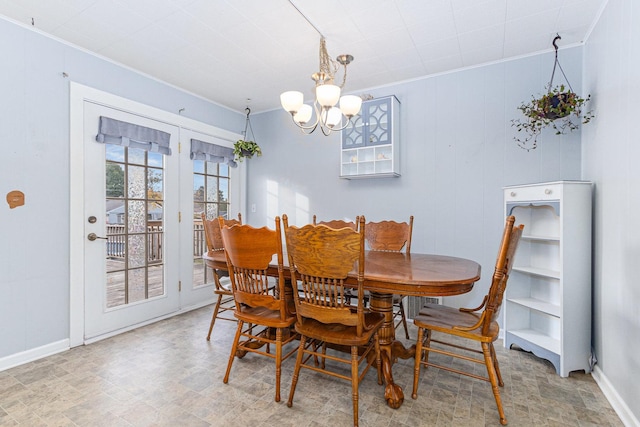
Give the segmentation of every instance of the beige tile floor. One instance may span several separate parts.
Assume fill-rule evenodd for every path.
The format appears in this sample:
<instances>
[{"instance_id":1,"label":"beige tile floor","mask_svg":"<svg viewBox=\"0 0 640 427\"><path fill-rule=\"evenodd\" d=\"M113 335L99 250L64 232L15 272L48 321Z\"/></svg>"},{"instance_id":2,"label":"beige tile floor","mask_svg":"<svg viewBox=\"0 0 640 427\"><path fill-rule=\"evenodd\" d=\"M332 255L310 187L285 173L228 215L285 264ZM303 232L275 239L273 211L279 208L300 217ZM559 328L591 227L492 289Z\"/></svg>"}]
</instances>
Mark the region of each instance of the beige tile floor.
<instances>
[{"instance_id":1,"label":"beige tile floor","mask_svg":"<svg viewBox=\"0 0 640 427\"><path fill-rule=\"evenodd\" d=\"M211 309L207 307L111 338L17 367L0 373L0 426L55 426L350 426L352 421L350 387L347 382L307 371L301 373L293 408L286 407L294 358L287 360L283 366L282 388L283 402L274 402L274 366L271 360L251 354L234 363L229 384L222 383L235 324L231 322L219 322L214 329L211 342L205 340ZM509 426L622 426L621 422L589 374L575 372L565 379L558 377L551 364L525 352L504 349L499 341L496 347L505 384L501 392ZM417 401L410 398L413 367L411 360L400 360L394 367L394 380L405 388L405 402L399 410L390 409L383 400L383 388L377 384L375 372L370 371L360 389L360 426L466 426L499 425L495 402L488 383L431 368L423 372ZM416 332L412 326L411 335L415 340Z\"/></svg>"}]
</instances>

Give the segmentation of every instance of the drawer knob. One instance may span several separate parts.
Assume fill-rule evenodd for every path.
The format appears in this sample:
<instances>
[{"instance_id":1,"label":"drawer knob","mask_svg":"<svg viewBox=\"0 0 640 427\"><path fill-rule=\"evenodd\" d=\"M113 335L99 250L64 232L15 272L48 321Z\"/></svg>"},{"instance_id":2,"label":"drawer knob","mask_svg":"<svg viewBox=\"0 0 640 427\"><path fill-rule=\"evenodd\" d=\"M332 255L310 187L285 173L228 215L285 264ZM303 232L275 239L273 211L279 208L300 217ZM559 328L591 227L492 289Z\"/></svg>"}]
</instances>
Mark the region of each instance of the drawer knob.
<instances>
[{"instance_id":1,"label":"drawer knob","mask_svg":"<svg viewBox=\"0 0 640 427\"><path fill-rule=\"evenodd\" d=\"M552 190L547 188L548 189L545 189L544 193L548 195L552 193Z\"/></svg>"},{"instance_id":2,"label":"drawer knob","mask_svg":"<svg viewBox=\"0 0 640 427\"><path fill-rule=\"evenodd\" d=\"M511 194L510 192L511 197L515 197L517 193L512 191Z\"/></svg>"}]
</instances>

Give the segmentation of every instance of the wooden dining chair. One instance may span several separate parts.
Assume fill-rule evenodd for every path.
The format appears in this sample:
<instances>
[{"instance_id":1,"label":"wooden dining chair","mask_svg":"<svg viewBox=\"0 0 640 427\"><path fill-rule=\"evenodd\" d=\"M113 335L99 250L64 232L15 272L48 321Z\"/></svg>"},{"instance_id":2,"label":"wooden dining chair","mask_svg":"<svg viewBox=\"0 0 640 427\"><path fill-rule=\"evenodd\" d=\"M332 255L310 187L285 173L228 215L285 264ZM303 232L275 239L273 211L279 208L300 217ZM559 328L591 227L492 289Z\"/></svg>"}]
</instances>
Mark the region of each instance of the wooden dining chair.
<instances>
[{"instance_id":1,"label":"wooden dining chair","mask_svg":"<svg viewBox=\"0 0 640 427\"><path fill-rule=\"evenodd\" d=\"M514 226L515 216L508 216L505 226L489 292L484 298L481 305L473 309L462 308L458 309L436 304L426 304L413 321L418 328L418 333L415 356L414 374L412 398L416 399L417 395L421 365L430 366L490 382L497 406L501 424L506 426L507 422L502 405L499 390L504 384L499 368L493 343L498 338L499 326L497 321L510 272L513 265L513 259L524 225ZM472 372L430 362L428 357L431 352L480 364L486 365L487 376L476 375ZM456 337L460 340L479 342L482 351L464 344L432 338L432 331ZM468 353L482 354L484 358L471 357ZM464 351L468 354L457 351L443 349L449 347ZM432 343L438 343L439 347L433 347Z\"/></svg>"},{"instance_id":2,"label":"wooden dining chair","mask_svg":"<svg viewBox=\"0 0 640 427\"><path fill-rule=\"evenodd\" d=\"M356 216L355 221L348 221L340 219L320 221L318 221L316 216L314 213L313 218L313 225L325 225L331 228L339 229L347 227L357 231L359 222L359 216ZM351 304L354 297L351 289L345 289L345 296L347 303ZM365 294L365 299L364 301L366 306L368 298Z\"/></svg>"},{"instance_id":3,"label":"wooden dining chair","mask_svg":"<svg viewBox=\"0 0 640 427\"><path fill-rule=\"evenodd\" d=\"M234 316L239 320L223 382L227 384L236 354L243 356L247 352L255 353L275 359L276 377L275 401L280 402L281 363L295 352L296 346L283 355L283 347L298 336L290 330L296 319L295 315L291 313L286 300L281 229L280 218L275 217L275 231L266 227L256 228L249 225L240 225L226 226L221 217L220 225L235 304ZM267 272L274 256L277 258L277 278L270 277ZM269 352L271 344L275 345L275 355ZM266 351L261 350L262 345L266 345ZM270 290L275 286L275 291ZM239 342L244 337L245 341Z\"/></svg>"},{"instance_id":4,"label":"wooden dining chair","mask_svg":"<svg viewBox=\"0 0 640 427\"><path fill-rule=\"evenodd\" d=\"M322 224L328 226L328 227L337 229L347 227L357 231L358 227L359 218L357 215L355 221L349 221L338 219L334 220L318 221L316 216L314 213L313 218L313 224L316 225Z\"/></svg>"},{"instance_id":5,"label":"wooden dining chair","mask_svg":"<svg viewBox=\"0 0 640 427\"><path fill-rule=\"evenodd\" d=\"M214 292L217 298L206 339L209 342L216 319L232 321L236 321L235 318L224 314L224 313L233 311L235 307L231 287L231 283L222 284L220 280L222 275L226 276L227 272L212 269L214 283L215 287ZM220 223L218 218L210 220L206 220L206 215L203 211L201 215L208 252L211 253L218 251L224 251L224 248L220 231ZM238 219L228 219L224 220L225 225L242 224L242 216L238 212Z\"/></svg>"},{"instance_id":6,"label":"wooden dining chair","mask_svg":"<svg viewBox=\"0 0 640 427\"><path fill-rule=\"evenodd\" d=\"M310 224L303 227L288 226L287 217L283 215L288 257L292 280L300 283L302 294L294 293L297 321L294 328L300 335L300 342L287 406L291 407L301 367L351 381L352 387L353 415L354 426L358 426L358 394L359 384L374 362L378 371L378 383L382 384L380 368L380 353L377 333L384 320L384 315L365 310L363 301L364 289L364 217L360 217L359 232L347 227L336 229L327 226ZM352 307L345 299L345 281L352 270L357 271L357 307ZM350 377L335 370L326 369L325 359L350 365ZM327 345L343 346L350 350L350 358L327 352ZM365 367L360 371L361 363ZM316 363L320 358L323 363Z\"/></svg>"},{"instance_id":7,"label":"wooden dining chair","mask_svg":"<svg viewBox=\"0 0 640 427\"><path fill-rule=\"evenodd\" d=\"M409 222L382 221L378 222L370 222L366 224L366 228L365 239L370 250L396 252L401 252L410 253L414 217L410 215ZM393 316L394 326L396 329L403 324L406 338L410 340L403 301L405 296L399 295L394 295L392 300L393 304Z\"/></svg>"}]
</instances>

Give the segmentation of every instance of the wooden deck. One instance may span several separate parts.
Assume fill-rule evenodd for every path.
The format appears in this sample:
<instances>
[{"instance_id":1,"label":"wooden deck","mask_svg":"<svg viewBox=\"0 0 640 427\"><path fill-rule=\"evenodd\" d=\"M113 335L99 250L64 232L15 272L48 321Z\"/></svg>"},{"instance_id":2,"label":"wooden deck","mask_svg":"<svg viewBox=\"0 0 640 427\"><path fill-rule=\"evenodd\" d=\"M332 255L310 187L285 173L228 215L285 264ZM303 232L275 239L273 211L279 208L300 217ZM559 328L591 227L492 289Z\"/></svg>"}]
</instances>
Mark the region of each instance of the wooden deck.
<instances>
[{"instance_id":1,"label":"wooden deck","mask_svg":"<svg viewBox=\"0 0 640 427\"><path fill-rule=\"evenodd\" d=\"M163 267L162 263L157 265L150 265L148 271L148 290L145 290L144 269L129 270L129 303L131 303L162 295L164 291ZM107 308L112 308L125 304L125 281L124 260L120 259L107 259ZM193 284L205 284L205 269L203 261L199 258L194 258ZM209 278L211 274L209 271L207 275Z\"/></svg>"}]
</instances>

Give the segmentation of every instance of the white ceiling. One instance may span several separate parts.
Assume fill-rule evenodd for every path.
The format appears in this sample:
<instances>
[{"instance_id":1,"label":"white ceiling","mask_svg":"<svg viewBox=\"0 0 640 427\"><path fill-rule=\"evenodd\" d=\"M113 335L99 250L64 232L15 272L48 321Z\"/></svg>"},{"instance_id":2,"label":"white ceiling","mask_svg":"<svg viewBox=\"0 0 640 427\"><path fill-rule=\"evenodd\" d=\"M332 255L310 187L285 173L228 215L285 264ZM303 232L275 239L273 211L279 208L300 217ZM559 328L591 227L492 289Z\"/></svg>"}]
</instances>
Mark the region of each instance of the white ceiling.
<instances>
[{"instance_id":1,"label":"white ceiling","mask_svg":"<svg viewBox=\"0 0 640 427\"><path fill-rule=\"evenodd\" d=\"M319 35L314 26L326 37L329 54L333 57L343 53L351 54L356 58L349 67L345 92L360 94L371 88L452 70L553 49L551 43L557 32L561 37L560 48L583 43L607 0L294 0L295 7L287 0L0 0L0 14L205 98L241 112L248 103L254 113L279 107L279 94L286 90L300 90L312 97L310 75L318 70ZM313 27L295 8L305 15Z\"/></svg>"}]
</instances>

